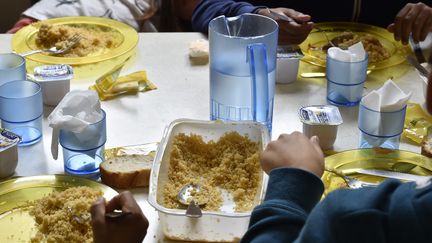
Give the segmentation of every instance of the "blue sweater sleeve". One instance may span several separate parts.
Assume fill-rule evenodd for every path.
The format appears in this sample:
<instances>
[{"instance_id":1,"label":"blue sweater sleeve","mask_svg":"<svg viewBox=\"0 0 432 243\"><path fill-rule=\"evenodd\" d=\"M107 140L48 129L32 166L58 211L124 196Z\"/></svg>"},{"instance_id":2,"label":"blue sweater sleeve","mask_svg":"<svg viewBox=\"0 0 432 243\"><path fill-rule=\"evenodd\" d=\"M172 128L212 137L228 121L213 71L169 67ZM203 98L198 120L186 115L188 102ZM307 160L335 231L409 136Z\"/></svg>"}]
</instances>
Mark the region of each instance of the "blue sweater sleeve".
<instances>
[{"instance_id":1,"label":"blue sweater sleeve","mask_svg":"<svg viewBox=\"0 0 432 243\"><path fill-rule=\"evenodd\" d=\"M432 234L430 234L430 228L432 224L432 180L421 185L414 183L405 183L395 180L387 180L377 188L347 189L339 189L327 195L325 199L316 205L323 190L323 186L318 177L302 170L284 168L275 170L270 173L267 195L263 203L255 208L252 214L249 228L241 242L318 242L322 243L353 242L390 242L394 243L405 242L432 242Z\"/></svg>"},{"instance_id":2,"label":"blue sweater sleeve","mask_svg":"<svg viewBox=\"0 0 432 243\"><path fill-rule=\"evenodd\" d=\"M208 24L212 19L221 15L224 15L228 17L240 15L244 13L252 13L256 11L258 7L255 7L249 3L231 0L201 0L194 10L192 18L192 26L195 31L206 33L208 32Z\"/></svg>"},{"instance_id":3,"label":"blue sweater sleeve","mask_svg":"<svg viewBox=\"0 0 432 243\"><path fill-rule=\"evenodd\" d=\"M253 210L248 231L242 239L242 242L291 242L297 238L307 218L310 211L320 199L324 189L323 184L318 177L304 170L289 168L281 168L270 171L267 193L264 202Z\"/></svg>"}]
</instances>

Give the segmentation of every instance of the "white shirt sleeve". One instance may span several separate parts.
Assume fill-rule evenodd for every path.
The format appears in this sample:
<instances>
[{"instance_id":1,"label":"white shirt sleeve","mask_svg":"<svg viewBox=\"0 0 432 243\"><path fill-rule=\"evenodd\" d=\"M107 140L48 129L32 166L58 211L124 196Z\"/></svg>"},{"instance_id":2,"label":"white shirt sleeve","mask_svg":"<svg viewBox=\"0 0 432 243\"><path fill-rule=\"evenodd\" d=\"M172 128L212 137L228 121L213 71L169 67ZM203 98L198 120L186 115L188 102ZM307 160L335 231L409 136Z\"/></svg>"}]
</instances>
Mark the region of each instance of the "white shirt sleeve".
<instances>
[{"instance_id":1,"label":"white shirt sleeve","mask_svg":"<svg viewBox=\"0 0 432 243\"><path fill-rule=\"evenodd\" d=\"M42 0L23 12L23 15L39 20L71 16L89 16L110 18L127 24L139 31L144 27L143 31L156 31L156 29L150 21L143 22L140 18L150 9L150 0Z\"/></svg>"}]
</instances>

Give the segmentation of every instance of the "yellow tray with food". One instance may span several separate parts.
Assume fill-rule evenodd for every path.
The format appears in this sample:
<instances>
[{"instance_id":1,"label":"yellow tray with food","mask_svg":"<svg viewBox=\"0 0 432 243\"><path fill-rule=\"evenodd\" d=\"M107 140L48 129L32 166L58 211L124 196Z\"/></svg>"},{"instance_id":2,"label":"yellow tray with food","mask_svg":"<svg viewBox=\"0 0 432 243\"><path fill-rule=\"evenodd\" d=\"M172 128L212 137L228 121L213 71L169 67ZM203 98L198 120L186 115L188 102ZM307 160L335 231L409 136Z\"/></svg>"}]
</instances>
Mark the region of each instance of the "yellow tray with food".
<instances>
[{"instance_id":1,"label":"yellow tray with food","mask_svg":"<svg viewBox=\"0 0 432 243\"><path fill-rule=\"evenodd\" d=\"M70 50L64 53L55 55L46 52L30 55L26 57L27 71L32 74L34 67L44 64L68 64L73 66L76 76L80 77L90 75L96 72L98 76L108 71L117 65L126 61L134 52L139 39L138 34L131 26L115 20L97 17L92 17L78 16L76 17L67 17L50 19L34 23L23 28L16 33L12 39L12 48L14 52L21 53L41 49L48 49L54 46L60 48L68 44L68 40L77 34L81 37L78 43L73 46Z\"/></svg>"},{"instance_id":2,"label":"yellow tray with food","mask_svg":"<svg viewBox=\"0 0 432 243\"><path fill-rule=\"evenodd\" d=\"M75 177L66 175L45 175L41 176L18 177L0 182L0 229L0 242L92 242L92 234L89 209L91 204L98 198L102 196L108 200L117 195L116 191L107 186L91 180L79 177Z\"/></svg>"},{"instance_id":3,"label":"yellow tray with food","mask_svg":"<svg viewBox=\"0 0 432 243\"><path fill-rule=\"evenodd\" d=\"M415 175L428 176L432 176L432 159L417 153L400 150L392 150L380 148L373 148L371 149L360 149L350 150L331 155L325 158L325 164L328 168L337 170L342 173L350 177L366 182L379 183L386 179L382 177L363 174L358 172L359 169L374 169L388 171L401 172ZM325 194L339 188L346 188L347 185L341 176L325 170L322 179L325 185Z\"/></svg>"},{"instance_id":4,"label":"yellow tray with food","mask_svg":"<svg viewBox=\"0 0 432 243\"><path fill-rule=\"evenodd\" d=\"M361 41L369 57L369 63L368 68L371 70L383 69L403 63L407 55L412 52L409 45L405 46L394 40L393 34L389 32L385 29L380 27L364 24L348 22L327 22L315 24L316 26L306 39L300 46L305 56L302 60L308 63L322 67L326 67L326 57L327 49L331 46L327 39L331 40L333 44L342 47L347 47Z\"/></svg>"},{"instance_id":5,"label":"yellow tray with food","mask_svg":"<svg viewBox=\"0 0 432 243\"><path fill-rule=\"evenodd\" d=\"M149 203L158 211L163 232L166 237L176 240L183 240L216 242L231 242L239 240L247 229L250 216L252 209L262 201L267 183L267 176L261 169L259 159L260 154L270 140L266 127L258 123L248 122L227 122L180 119L172 122L166 130L158 149L152 168L149 193ZM179 194L186 185L193 185L197 186L191 193L190 200L186 204L179 199ZM192 200L196 201L202 214L197 221L197 215L188 214Z\"/></svg>"}]
</instances>

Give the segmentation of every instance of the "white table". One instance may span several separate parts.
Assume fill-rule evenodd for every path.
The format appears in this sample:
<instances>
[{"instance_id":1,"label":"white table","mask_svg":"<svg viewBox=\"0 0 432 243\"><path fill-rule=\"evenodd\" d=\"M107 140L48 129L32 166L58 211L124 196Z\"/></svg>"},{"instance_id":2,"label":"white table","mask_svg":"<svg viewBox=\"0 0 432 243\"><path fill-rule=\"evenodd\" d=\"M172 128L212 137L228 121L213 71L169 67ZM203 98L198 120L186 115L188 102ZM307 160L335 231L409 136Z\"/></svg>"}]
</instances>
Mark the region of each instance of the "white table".
<instances>
[{"instance_id":1,"label":"white table","mask_svg":"<svg viewBox=\"0 0 432 243\"><path fill-rule=\"evenodd\" d=\"M125 96L109 101L102 102L102 107L107 113L107 139L106 148L155 142L159 141L162 137L164 129L171 121L180 118L209 119L209 76L208 65L200 66L191 65L188 55L188 46L191 41L204 37L198 33L140 33L140 39L136 56L134 62L122 71L121 76L140 70L146 70L150 80L156 84L157 90L141 93L136 96ZM300 80L291 84L283 85L277 85L274 109L273 136L274 140L282 133L290 133L294 131L302 131L302 126L297 113L300 106L308 104L326 104L326 87L323 80ZM43 131L43 140L32 146L19 148L19 162L16 171L16 176L25 176L63 173L63 164L61 150L57 161L53 160L50 152L51 136L52 129L47 126L46 118L53 109L49 107L45 107ZM334 150L341 151L358 147L359 134L357 126L357 120L358 108L340 108L344 122L339 128L338 135ZM148 190L138 189L132 191L150 222L150 226L145 242L162 242L163 238L158 222L157 212L146 202ZM420 103L424 101L421 80L412 68L404 75L394 80L405 91L414 91L411 101ZM0 36L0 52L10 52L11 35L4 34ZM73 80L71 89L87 89L89 85L94 84L94 79ZM419 152L421 148L401 142L400 149ZM378 84L367 84L368 89L376 88Z\"/></svg>"}]
</instances>

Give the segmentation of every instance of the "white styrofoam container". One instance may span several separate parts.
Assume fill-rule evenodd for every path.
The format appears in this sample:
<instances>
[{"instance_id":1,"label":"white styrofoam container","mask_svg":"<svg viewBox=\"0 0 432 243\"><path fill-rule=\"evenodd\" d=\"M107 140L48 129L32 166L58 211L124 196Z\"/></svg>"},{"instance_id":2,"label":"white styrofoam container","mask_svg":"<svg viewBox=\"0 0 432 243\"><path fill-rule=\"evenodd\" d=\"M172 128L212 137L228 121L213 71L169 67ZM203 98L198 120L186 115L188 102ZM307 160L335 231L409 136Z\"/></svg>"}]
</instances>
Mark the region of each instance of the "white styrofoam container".
<instances>
[{"instance_id":1,"label":"white styrofoam container","mask_svg":"<svg viewBox=\"0 0 432 243\"><path fill-rule=\"evenodd\" d=\"M148 202L158 211L163 232L166 237L177 240L218 242L227 242L238 241L246 231L248 227L251 211L247 212L234 212L233 208L233 203L225 199L223 206L221 211L203 211L202 217L198 218L192 218L185 215L186 210L165 208L162 204L163 193L163 189L168 180L168 171L170 159L170 153L174 137L180 133L188 134L192 133L201 135L206 142L210 140L217 141L225 132L236 131L242 135L247 135L253 141L261 143L260 149L264 150L270 139L268 131L264 125L253 122L233 122L207 121L184 119L179 119L172 122L165 130L163 138L160 143L154 161L151 173ZM267 175L262 171L261 187L254 199L256 205L260 204L264 197L267 184Z\"/></svg>"}]
</instances>

